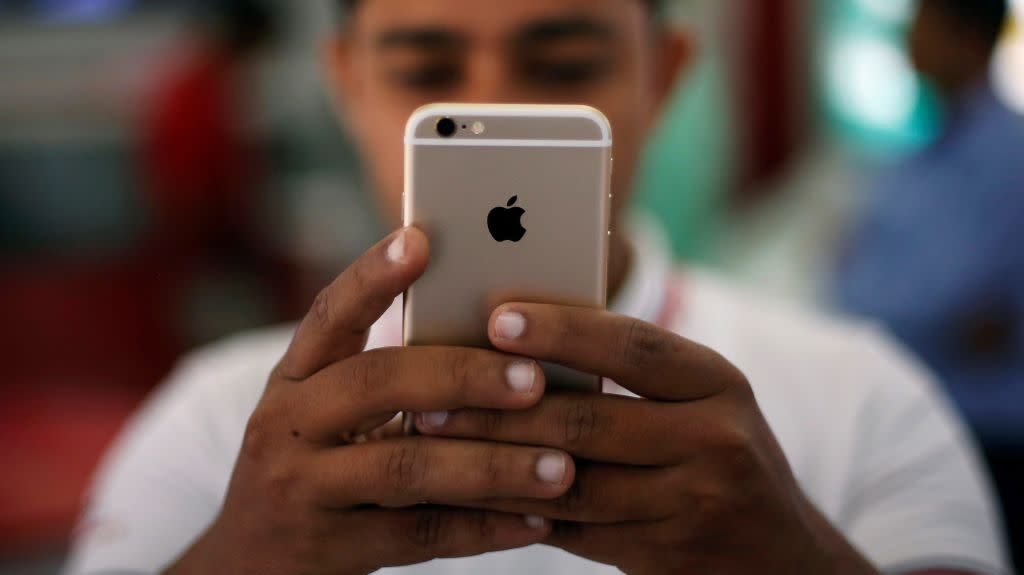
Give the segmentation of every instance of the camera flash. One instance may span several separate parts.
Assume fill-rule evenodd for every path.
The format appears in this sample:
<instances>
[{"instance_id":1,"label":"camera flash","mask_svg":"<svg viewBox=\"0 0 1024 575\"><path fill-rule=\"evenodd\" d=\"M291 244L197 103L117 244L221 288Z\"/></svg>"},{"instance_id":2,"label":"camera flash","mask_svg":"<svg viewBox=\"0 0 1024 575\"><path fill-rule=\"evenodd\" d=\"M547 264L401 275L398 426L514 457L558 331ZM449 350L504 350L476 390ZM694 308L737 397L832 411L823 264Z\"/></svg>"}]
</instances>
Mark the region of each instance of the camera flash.
<instances>
[{"instance_id":1,"label":"camera flash","mask_svg":"<svg viewBox=\"0 0 1024 575\"><path fill-rule=\"evenodd\" d=\"M472 130L473 134L478 135L482 135L485 131L485 126L482 122L478 121L473 123Z\"/></svg>"}]
</instances>

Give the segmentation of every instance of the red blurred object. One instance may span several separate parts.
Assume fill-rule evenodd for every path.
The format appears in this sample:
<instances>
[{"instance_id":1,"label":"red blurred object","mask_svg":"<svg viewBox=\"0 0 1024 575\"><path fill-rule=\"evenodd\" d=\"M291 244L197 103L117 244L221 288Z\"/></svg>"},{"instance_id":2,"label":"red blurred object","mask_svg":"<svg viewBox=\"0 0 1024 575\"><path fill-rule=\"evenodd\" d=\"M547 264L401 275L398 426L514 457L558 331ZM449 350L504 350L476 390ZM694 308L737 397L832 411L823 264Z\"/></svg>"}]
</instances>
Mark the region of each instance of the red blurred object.
<instances>
[{"instance_id":1,"label":"red blurred object","mask_svg":"<svg viewBox=\"0 0 1024 575\"><path fill-rule=\"evenodd\" d=\"M99 458L142 397L141 390L112 390L106 387L88 387L54 384L43 394L35 384L29 390L17 385L0 392L0 442L4 445L0 465L5 471L0 480L0 553L8 555L58 548L66 544L88 484Z\"/></svg>"},{"instance_id":2,"label":"red blurred object","mask_svg":"<svg viewBox=\"0 0 1024 575\"><path fill-rule=\"evenodd\" d=\"M261 162L252 139L245 131L246 97L240 92L239 73L244 63L213 45L200 42L159 87L142 127L142 190L150 209L150 225L140 240L122 253L102 259L46 256L5 262L0 270L0 355L5 381L0 390L0 467L0 555L58 547L66 544L94 468L119 428L149 390L164 377L178 356L198 342L186 340L184 311L190 288L202 275L227 270L270 283L279 294L287 292L288 269L261 249L260 232L253 224L251 205L259 191Z\"/></svg>"},{"instance_id":3,"label":"red blurred object","mask_svg":"<svg viewBox=\"0 0 1024 575\"><path fill-rule=\"evenodd\" d=\"M773 189L765 185L784 174L807 142L810 127L807 123L808 111L812 105L811 88L814 61L811 43L811 18L813 6L810 0L760 0L756 2L731 3L726 9L723 32L735 40L735 52L731 54L732 82L737 120L736 141L740 143L736 194L734 198L740 205L755 203L762 199L759 195Z\"/></svg>"},{"instance_id":4,"label":"red blurred object","mask_svg":"<svg viewBox=\"0 0 1024 575\"><path fill-rule=\"evenodd\" d=\"M173 240L176 255L185 256L194 255L219 228L232 228L244 223L251 212L248 205L257 182L256 168L260 163L254 148L245 134L245 98L238 83L239 62L232 54L201 42L174 70L159 87L152 107L146 120L143 156L145 181L157 220L157 236L162 241Z\"/></svg>"},{"instance_id":5,"label":"red blurred object","mask_svg":"<svg viewBox=\"0 0 1024 575\"><path fill-rule=\"evenodd\" d=\"M47 263L6 265L0 275L0 314L4 319L0 339L5 375L0 397L0 470L0 553L9 554L65 544L93 469L114 435L151 386L165 374L180 349L165 324L166 304L159 295L160 270L140 263L111 265Z\"/></svg>"},{"instance_id":6,"label":"red blurred object","mask_svg":"<svg viewBox=\"0 0 1024 575\"><path fill-rule=\"evenodd\" d=\"M172 303L166 270L157 262L138 258L131 261L105 262L46 260L29 263L6 263L0 275L0 309L4 318L4 329L0 331L0 346L8 382L63 381L84 385L96 383L116 387L149 387L164 374L184 347L173 332Z\"/></svg>"}]
</instances>

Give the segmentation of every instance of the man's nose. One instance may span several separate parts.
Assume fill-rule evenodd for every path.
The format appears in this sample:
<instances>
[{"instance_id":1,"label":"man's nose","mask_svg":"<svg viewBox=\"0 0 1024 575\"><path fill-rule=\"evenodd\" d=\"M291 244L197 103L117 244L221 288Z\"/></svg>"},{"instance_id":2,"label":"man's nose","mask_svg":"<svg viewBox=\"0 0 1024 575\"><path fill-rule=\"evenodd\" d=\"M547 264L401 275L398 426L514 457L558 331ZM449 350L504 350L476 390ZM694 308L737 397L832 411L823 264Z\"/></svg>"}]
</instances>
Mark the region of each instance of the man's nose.
<instances>
[{"instance_id":1,"label":"man's nose","mask_svg":"<svg viewBox=\"0 0 1024 575\"><path fill-rule=\"evenodd\" d=\"M463 96L466 101L481 103L505 103L518 101L518 90L509 72L508 67L499 54L493 50L478 50L471 58L467 80Z\"/></svg>"}]
</instances>

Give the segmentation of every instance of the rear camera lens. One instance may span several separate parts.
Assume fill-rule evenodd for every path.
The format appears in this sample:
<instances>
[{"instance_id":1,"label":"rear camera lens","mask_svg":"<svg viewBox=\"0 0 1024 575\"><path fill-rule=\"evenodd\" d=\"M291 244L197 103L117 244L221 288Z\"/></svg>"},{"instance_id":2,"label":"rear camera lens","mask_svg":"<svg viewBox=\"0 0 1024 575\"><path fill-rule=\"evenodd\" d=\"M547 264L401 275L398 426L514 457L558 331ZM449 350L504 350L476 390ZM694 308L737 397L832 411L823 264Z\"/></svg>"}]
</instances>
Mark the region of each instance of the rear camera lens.
<instances>
[{"instance_id":1,"label":"rear camera lens","mask_svg":"<svg viewBox=\"0 0 1024 575\"><path fill-rule=\"evenodd\" d=\"M441 137L448 138L452 137L457 132L457 124L452 118L444 118L439 120L436 127L437 132Z\"/></svg>"}]
</instances>

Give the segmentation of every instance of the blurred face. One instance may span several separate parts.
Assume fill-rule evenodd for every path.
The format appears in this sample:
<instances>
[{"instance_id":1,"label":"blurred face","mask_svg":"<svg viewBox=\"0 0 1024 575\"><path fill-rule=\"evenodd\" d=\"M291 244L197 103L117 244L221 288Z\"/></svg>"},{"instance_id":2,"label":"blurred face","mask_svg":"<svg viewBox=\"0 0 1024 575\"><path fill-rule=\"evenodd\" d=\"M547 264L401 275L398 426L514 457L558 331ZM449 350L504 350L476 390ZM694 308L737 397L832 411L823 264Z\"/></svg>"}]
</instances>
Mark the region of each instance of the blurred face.
<instances>
[{"instance_id":1,"label":"blurred face","mask_svg":"<svg viewBox=\"0 0 1024 575\"><path fill-rule=\"evenodd\" d=\"M921 1L911 27L909 37L909 54L916 69L925 76L931 78L940 75L943 64L944 50L943 46L949 43L949 33L942 12L929 1Z\"/></svg>"},{"instance_id":2,"label":"blurred face","mask_svg":"<svg viewBox=\"0 0 1024 575\"><path fill-rule=\"evenodd\" d=\"M987 72L991 48L985 41L976 37L975 33L935 2L928 0L921 0L910 30L908 42L909 55L916 70L934 83L947 97L955 97L957 93L966 88Z\"/></svg>"},{"instance_id":3,"label":"blurred face","mask_svg":"<svg viewBox=\"0 0 1024 575\"><path fill-rule=\"evenodd\" d=\"M405 123L412 112L421 105L434 102L519 103L583 103L604 111L614 127L616 166L615 185L618 212L628 196L637 161L649 129L685 58L685 39L666 33L656 34L647 7L638 0L380 0L363 0L347 30L331 45L327 60L346 123L357 143L389 223L400 223L403 182L403 139Z\"/></svg>"}]
</instances>

